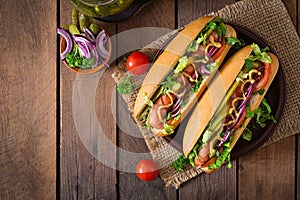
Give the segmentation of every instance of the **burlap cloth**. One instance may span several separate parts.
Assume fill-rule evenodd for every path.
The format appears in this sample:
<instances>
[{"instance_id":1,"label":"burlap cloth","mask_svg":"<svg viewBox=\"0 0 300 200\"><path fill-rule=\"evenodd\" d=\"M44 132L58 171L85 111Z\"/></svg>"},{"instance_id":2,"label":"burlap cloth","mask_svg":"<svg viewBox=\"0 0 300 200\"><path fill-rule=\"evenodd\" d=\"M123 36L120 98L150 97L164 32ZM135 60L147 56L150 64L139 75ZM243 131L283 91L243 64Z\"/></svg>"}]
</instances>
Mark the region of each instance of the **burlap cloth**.
<instances>
[{"instance_id":1,"label":"burlap cloth","mask_svg":"<svg viewBox=\"0 0 300 200\"><path fill-rule=\"evenodd\" d=\"M300 131L300 83L299 79L300 75L300 40L288 13L283 3L279 0L245 0L226 7L212 14L223 18L230 22L241 25L259 34L277 53L281 61L281 66L285 72L286 84L286 103L284 112L280 122L277 127L277 129L265 145L269 144L289 136L299 133ZM144 128L139 127L145 139L147 145L153 157L153 159L164 166L160 171L160 177L164 180L166 185L172 185L177 188L184 182L192 178L201 173L201 171L188 168L184 173L179 173L171 167L171 162L175 160L181 154L168 144L163 138L155 136ZM171 32L148 45L142 49L151 59L157 51L174 32ZM123 81L126 75L124 63L120 63L115 69L113 76L116 83ZM122 95L127 104L130 111L132 111L138 88L132 94ZM135 77L133 81L136 86L141 86L144 76L140 77Z\"/></svg>"}]
</instances>

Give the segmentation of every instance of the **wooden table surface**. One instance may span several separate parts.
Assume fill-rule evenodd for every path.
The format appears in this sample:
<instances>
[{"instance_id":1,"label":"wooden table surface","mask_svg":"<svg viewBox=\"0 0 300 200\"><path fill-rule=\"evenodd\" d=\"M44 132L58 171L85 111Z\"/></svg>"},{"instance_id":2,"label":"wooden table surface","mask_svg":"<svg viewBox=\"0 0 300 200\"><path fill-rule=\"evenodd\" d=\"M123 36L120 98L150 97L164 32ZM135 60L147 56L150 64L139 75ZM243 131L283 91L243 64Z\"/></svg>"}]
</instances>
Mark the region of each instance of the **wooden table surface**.
<instances>
[{"instance_id":1,"label":"wooden table surface","mask_svg":"<svg viewBox=\"0 0 300 200\"><path fill-rule=\"evenodd\" d=\"M151 182L143 182L138 179L135 174L117 170L103 164L94 157L84 145L80 137L74 119L73 98L75 81L86 81L84 90L88 91L90 82L98 78L99 73L89 76L77 76L63 65L59 57L59 37L56 33L56 27L61 26L66 23L70 23L72 6L67 0L48 1L20 0L18 1L0 1L0 81L1 87L0 106L0 199L54 199L57 195L62 199L231 199L300 199L299 151L300 143L298 136L289 137L250 154L233 162L233 167L230 171L224 167L212 175L203 174L185 183L177 190L172 187L165 187L163 181L159 178ZM234 0L205 0L201 1L179 0L154 0L135 16L125 21L117 23L101 23L106 30L112 35L136 28L143 27L160 27L172 29L182 26L196 18L235 2ZM121 106L122 102L120 98L112 99L115 89L115 85L111 75L114 69L110 68L104 72L95 91L95 106L98 119L108 139L119 148L109 152L102 151L97 153L108 157L117 164L122 162L119 149L137 153L149 152L143 139L129 135L119 125L123 123L126 113ZM283 0L298 31L299 32L299 0ZM117 112L118 125L115 119L113 109ZM92 134L90 129L85 131L87 137Z\"/></svg>"}]
</instances>

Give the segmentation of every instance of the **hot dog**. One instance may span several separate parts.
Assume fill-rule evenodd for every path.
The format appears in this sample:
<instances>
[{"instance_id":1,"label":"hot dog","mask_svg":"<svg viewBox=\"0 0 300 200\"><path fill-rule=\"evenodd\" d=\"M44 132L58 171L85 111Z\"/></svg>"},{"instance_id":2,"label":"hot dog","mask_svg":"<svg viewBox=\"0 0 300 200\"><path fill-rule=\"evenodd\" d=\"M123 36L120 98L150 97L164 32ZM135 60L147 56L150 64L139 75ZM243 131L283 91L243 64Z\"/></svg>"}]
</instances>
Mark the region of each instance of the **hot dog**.
<instances>
[{"instance_id":1,"label":"hot dog","mask_svg":"<svg viewBox=\"0 0 300 200\"><path fill-rule=\"evenodd\" d=\"M192 22L183 29L171 42L154 63L147 74L137 96L134 107L133 116L138 123L143 126L147 126L153 133L159 136L165 136L173 133L178 124L184 119L204 90L218 68L221 64L225 57L231 47L225 40L227 38L236 38L236 33L231 26L224 24L223 20L215 17L203 17Z\"/></svg>"},{"instance_id":2,"label":"hot dog","mask_svg":"<svg viewBox=\"0 0 300 200\"><path fill-rule=\"evenodd\" d=\"M223 66L218 77L223 83L225 95L213 95L214 91L219 86L215 80L211 82L211 86L203 95L192 114L187 124L183 139L183 152L185 158L181 157L178 161L186 158L190 164L208 173L214 172L224 163L230 160L230 152L252 118L246 116L246 113L253 111L258 108L277 72L279 66L279 62L277 58L274 54L266 52L266 49L261 50L258 45L253 44L245 47L234 54ZM176 161L172 165L176 167Z\"/></svg>"}]
</instances>

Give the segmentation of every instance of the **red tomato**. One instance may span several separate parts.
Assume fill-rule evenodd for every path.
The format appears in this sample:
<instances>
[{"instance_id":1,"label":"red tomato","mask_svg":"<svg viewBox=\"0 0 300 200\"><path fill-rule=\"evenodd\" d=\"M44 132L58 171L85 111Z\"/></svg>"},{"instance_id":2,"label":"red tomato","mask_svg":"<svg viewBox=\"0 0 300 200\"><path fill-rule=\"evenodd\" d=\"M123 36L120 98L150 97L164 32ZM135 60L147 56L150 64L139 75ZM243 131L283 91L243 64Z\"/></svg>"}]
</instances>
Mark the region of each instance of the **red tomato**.
<instances>
[{"instance_id":1,"label":"red tomato","mask_svg":"<svg viewBox=\"0 0 300 200\"><path fill-rule=\"evenodd\" d=\"M212 59L215 61L222 53L225 47L225 40L223 37L222 40L221 45L222 45L217 51L215 54L216 55L213 55Z\"/></svg>"},{"instance_id":2,"label":"red tomato","mask_svg":"<svg viewBox=\"0 0 300 200\"><path fill-rule=\"evenodd\" d=\"M215 162L218 158L219 157L214 157L212 158L206 162L206 163L201 166L203 168L207 167Z\"/></svg>"},{"instance_id":3,"label":"red tomato","mask_svg":"<svg viewBox=\"0 0 300 200\"><path fill-rule=\"evenodd\" d=\"M264 71L264 75L257 84L254 84L253 92L255 93L255 92L259 91L259 90L264 88L267 83L269 79L269 77L271 73L271 65L267 63L264 63L264 67L265 67Z\"/></svg>"},{"instance_id":4,"label":"red tomato","mask_svg":"<svg viewBox=\"0 0 300 200\"><path fill-rule=\"evenodd\" d=\"M136 169L136 174L140 180L146 181L150 181L155 179L158 175L158 173L159 173L157 164L152 160L144 159L146 160L142 160L137 164Z\"/></svg>"},{"instance_id":5,"label":"red tomato","mask_svg":"<svg viewBox=\"0 0 300 200\"><path fill-rule=\"evenodd\" d=\"M243 124L246 114L246 108L241 115L241 117L236 125L235 124L234 130L236 130Z\"/></svg>"},{"instance_id":6,"label":"red tomato","mask_svg":"<svg viewBox=\"0 0 300 200\"><path fill-rule=\"evenodd\" d=\"M129 72L130 71L132 74L137 75L141 75L145 73L148 69L150 65L150 62L148 57L144 53L136 51L137 52L134 52L128 57L126 62L126 66Z\"/></svg>"}]
</instances>

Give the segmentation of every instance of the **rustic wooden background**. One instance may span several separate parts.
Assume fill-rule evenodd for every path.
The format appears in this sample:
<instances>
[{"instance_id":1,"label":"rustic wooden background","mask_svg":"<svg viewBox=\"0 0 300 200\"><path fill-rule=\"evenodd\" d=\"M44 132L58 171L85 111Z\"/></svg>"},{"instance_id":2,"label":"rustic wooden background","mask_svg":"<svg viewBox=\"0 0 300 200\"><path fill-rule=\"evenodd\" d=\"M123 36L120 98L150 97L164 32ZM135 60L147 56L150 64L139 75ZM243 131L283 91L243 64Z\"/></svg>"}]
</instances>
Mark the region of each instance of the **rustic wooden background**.
<instances>
[{"instance_id":1,"label":"rustic wooden background","mask_svg":"<svg viewBox=\"0 0 300 200\"><path fill-rule=\"evenodd\" d=\"M70 15L72 7L67 0L47 1L24 0L12 1L0 0L0 93L0 199L53 199L57 196L62 199L296 199L300 198L299 151L300 140L298 136L293 136L252 153L243 158L233 162L233 169L228 170L224 167L214 174L203 174L182 185L180 189L176 190L172 187L164 187L163 181L159 179L146 183L139 180L134 174L114 170L102 164L89 153L83 145L76 131L72 114L72 92L76 75L64 66L59 57L59 39L56 33L56 27L70 22ZM162 27L172 29L182 26L196 18L235 2L234 0L205 0L201 1L179 0L154 0L135 16L123 22L117 23L101 23L108 31L111 36L123 31L141 27ZM143 139L129 136L118 127L111 112L111 95L115 87L114 82L111 77L113 68L106 70L99 84L102 90L107 91L106 95L96 93L96 106L99 119L107 137L115 144L121 148L132 152L149 152ZM299 0L283 0L297 29L300 33ZM116 107L120 124L125 123L122 119L126 118L126 113L118 103ZM116 151L111 159L118 161L118 152ZM88 82L93 76L84 78ZM123 103L119 97L116 102Z\"/></svg>"}]
</instances>

